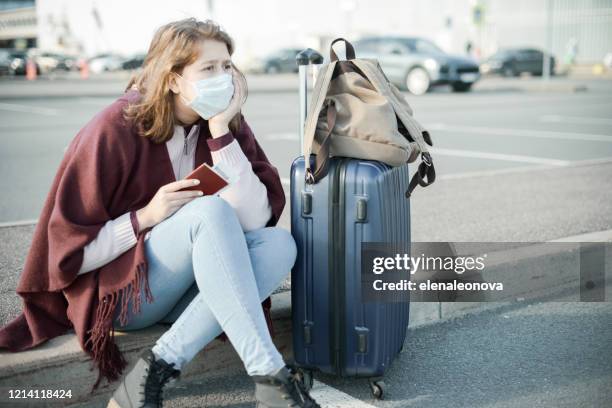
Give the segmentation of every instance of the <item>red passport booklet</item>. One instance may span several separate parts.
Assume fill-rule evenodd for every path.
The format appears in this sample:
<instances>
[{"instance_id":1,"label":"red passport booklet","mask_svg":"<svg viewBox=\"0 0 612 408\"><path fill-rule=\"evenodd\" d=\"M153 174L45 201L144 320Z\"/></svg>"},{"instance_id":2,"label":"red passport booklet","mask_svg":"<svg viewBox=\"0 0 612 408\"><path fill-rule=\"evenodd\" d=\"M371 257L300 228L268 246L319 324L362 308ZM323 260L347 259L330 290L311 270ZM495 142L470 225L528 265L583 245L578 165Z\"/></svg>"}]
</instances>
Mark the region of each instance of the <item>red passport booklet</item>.
<instances>
[{"instance_id":1,"label":"red passport booklet","mask_svg":"<svg viewBox=\"0 0 612 408\"><path fill-rule=\"evenodd\" d=\"M178 190L178 191L197 190L202 191L204 195L212 195L218 192L227 186L230 182L225 177L205 163L202 164L185 177L185 179L196 179L201 180L199 184Z\"/></svg>"}]
</instances>

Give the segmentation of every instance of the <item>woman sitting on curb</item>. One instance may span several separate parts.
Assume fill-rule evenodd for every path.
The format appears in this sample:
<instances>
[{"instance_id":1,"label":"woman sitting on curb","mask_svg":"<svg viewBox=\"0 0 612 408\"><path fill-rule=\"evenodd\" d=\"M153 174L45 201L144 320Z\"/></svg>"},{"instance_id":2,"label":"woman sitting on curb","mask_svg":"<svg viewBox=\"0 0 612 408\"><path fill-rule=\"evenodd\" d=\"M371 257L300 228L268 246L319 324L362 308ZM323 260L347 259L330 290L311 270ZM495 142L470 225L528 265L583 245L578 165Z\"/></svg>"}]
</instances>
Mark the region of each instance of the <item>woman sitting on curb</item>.
<instances>
[{"instance_id":1,"label":"woman sitting on curb","mask_svg":"<svg viewBox=\"0 0 612 408\"><path fill-rule=\"evenodd\" d=\"M300 383L298 374L286 364L272 341L268 298L289 273L296 259L296 245L290 233L276 225L286 201L277 169L271 165L240 111L246 97L246 80L230 59L234 49L232 39L210 20L202 22L192 18L170 23L156 31L140 73L129 83L125 94L93 118L76 136L67 149L40 216L17 291L24 299L24 313L0 330L0 346L15 351L26 349L74 328L84 350L92 356L100 373L93 390L104 376L109 380L119 379L127 363L113 340L115 331L137 330L159 322L173 323L150 350L144 350L131 371L121 378L108 407L161 406L163 385L178 378L183 367L210 342L224 332L256 383L255 396L258 407L319 407ZM237 180L218 194L203 196L198 191L181 190L195 185L184 177L203 162L222 165L236 175ZM261 309L266 299L268 308Z\"/></svg>"}]
</instances>

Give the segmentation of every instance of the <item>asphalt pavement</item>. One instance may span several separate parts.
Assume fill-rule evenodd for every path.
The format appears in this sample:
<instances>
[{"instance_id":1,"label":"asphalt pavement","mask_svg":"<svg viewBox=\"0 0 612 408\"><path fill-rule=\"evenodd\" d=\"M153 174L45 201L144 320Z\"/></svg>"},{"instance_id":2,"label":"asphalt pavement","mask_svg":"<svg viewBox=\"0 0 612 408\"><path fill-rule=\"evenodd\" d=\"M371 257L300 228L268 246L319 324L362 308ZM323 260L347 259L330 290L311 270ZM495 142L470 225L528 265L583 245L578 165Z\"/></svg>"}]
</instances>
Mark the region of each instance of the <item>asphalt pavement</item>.
<instances>
[{"instance_id":1,"label":"asphalt pavement","mask_svg":"<svg viewBox=\"0 0 612 408\"><path fill-rule=\"evenodd\" d=\"M408 96L409 103L415 108L415 117L430 129L436 148L433 152L438 176L443 177L503 170L542 166L561 168L578 161L612 158L612 120L610 113L612 106L612 81L590 81L585 92L555 92L508 90L508 85L495 81L499 90L494 92L485 84L468 94L455 94L443 89L421 97ZM48 97L0 100L0 162L4 177L0 181L0 188L5 198L0 203L0 222L13 222L37 218L64 149L80 128L105 106L113 101L113 97L76 96L62 98ZM291 162L300 153L297 133L298 99L296 92L262 92L252 91L244 108L245 116L269 158L278 168L286 183ZM282 76L279 80L284 83L295 77ZM57 81L55 86L63 90L62 81ZM568 186L567 192L580 187Z\"/></svg>"},{"instance_id":2,"label":"asphalt pavement","mask_svg":"<svg viewBox=\"0 0 612 408\"><path fill-rule=\"evenodd\" d=\"M592 408L607 407L612 399L612 327L609 323L612 319L612 303L587 303L565 302L563 297L540 302L528 302L409 330L402 352L389 368L385 376L386 390L384 400L376 400L370 395L367 379L341 379L326 375L314 374L316 379L360 401L346 407L357 408L364 407L396 408L413 407L424 408L457 407L482 408L535 407L550 408ZM171 408L194 407L215 407L252 408L254 385L243 369L216 376L208 376L181 383L167 392L166 405Z\"/></svg>"}]
</instances>

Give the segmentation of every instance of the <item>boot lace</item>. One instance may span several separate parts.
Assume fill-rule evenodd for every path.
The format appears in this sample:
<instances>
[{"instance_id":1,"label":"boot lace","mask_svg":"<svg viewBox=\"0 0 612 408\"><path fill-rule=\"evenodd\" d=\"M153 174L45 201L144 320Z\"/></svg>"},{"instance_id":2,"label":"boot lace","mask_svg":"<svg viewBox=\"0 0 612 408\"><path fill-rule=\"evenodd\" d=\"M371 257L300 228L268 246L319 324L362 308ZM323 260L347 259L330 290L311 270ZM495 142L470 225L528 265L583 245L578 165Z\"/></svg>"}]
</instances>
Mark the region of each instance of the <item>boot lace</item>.
<instances>
[{"instance_id":1,"label":"boot lace","mask_svg":"<svg viewBox=\"0 0 612 408\"><path fill-rule=\"evenodd\" d=\"M297 406L307 408L321 408L319 404L310 396L304 385L302 375L293 367L289 366L290 371L289 384L284 384L286 390L295 402L288 405L291 407L295 407Z\"/></svg>"},{"instance_id":2,"label":"boot lace","mask_svg":"<svg viewBox=\"0 0 612 408\"><path fill-rule=\"evenodd\" d=\"M146 380L144 384L144 392L139 393L145 397L140 402L144 404L151 403L161 408L163 403L163 388L168 381L179 376L180 371L173 368L174 363L166 363L155 360L154 357L149 357L150 365L144 369L147 373Z\"/></svg>"}]
</instances>

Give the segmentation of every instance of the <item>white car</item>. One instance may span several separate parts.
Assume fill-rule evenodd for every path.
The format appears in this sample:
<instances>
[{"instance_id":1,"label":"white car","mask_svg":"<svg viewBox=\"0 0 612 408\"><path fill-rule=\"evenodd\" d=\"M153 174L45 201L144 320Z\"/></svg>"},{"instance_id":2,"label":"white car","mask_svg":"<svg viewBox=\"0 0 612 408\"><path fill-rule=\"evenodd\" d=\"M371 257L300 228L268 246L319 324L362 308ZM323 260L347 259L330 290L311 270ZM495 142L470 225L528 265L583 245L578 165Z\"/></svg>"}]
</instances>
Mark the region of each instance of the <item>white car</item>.
<instances>
[{"instance_id":1,"label":"white car","mask_svg":"<svg viewBox=\"0 0 612 408\"><path fill-rule=\"evenodd\" d=\"M102 55L95 57L91 58L88 62L89 64L89 68L92 73L100 73L108 71L114 71L122 69L122 65L124 61L123 57L116 55L109 54L107 55Z\"/></svg>"}]
</instances>

